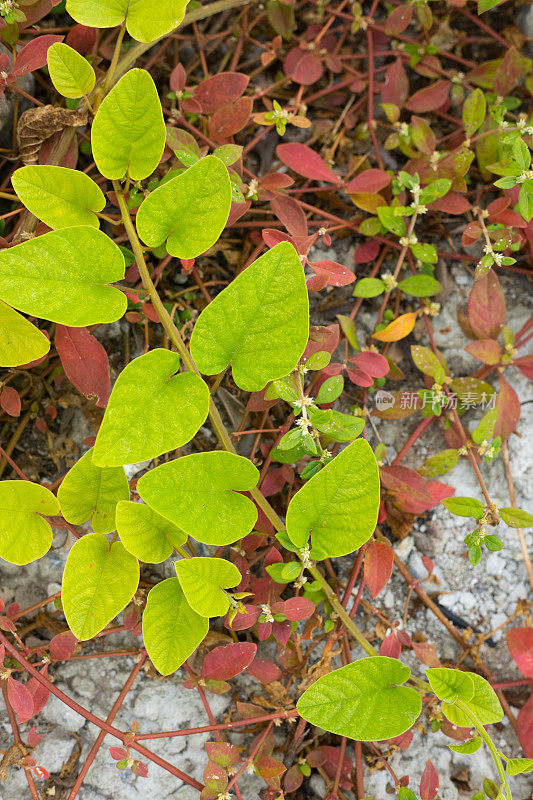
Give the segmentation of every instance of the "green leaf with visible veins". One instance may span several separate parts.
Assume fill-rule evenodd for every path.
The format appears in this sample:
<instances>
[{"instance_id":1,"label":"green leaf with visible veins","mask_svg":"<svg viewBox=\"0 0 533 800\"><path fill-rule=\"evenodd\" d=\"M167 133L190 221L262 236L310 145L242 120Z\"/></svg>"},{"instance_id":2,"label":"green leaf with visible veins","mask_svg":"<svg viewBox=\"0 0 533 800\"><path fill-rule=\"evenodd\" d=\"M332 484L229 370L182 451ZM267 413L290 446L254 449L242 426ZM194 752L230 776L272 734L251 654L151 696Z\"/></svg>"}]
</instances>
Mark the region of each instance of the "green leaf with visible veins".
<instances>
[{"instance_id":1,"label":"green leaf with visible veins","mask_svg":"<svg viewBox=\"0 0 533 800\"><path fill-rule=\"evenodd\" d=\"M24 480L5 480L0 483L0 557L12 564L25 565L43 556L51 547L53 535L49 523L39 515L54 516L59 514L60 505L57 499L46 487Z\"/></svg>"},{"instance_id":2,"label":"green leaf with visible veins","mask_svg":"<svg viewBox=\"0 0 533 800\"><path fill-rule=\"evenodd\" d=\"M171 522L160 515L146 505L136 502L121 500L117 503L116 512L116 525L120 538L126 549L141 561L148 563L159 563L165 561L173 552L175 547L181 547L187 540L187 535Z\"/></svg>"},{"instance_id":3,"label":"green leaf with visible veins","mask_svg":"<svg viewBox=\"0 0 533 800\"><path fill-rule=\"evenodd\" d=\"M182 259L192 259L202 254L216 243L226 224L231 206L231 186L227 169L221 161L213 156L207 156L197 162L182 173L161 185L144 200L137 213L136 224L139 237L150 247L158 247L167 240L166 248L169 254Z\"/></svg>"},{"instance_id":4,"label":"green leaf with visible veins","mask_svg":"<svg viewBox=\"0 0 533 800\"><path fill-rule=\"evenodd\" d=\"M125 269L124 256L118 247L110 238L100 231L88 226L78 226L50 232L0 251L0 298L19 310L32 315L68 326L81 327L96 323L115 321L123 315L127 306L126 295L108 284L124 278Z\"/></svg>"},{"instance_id":5,"label":"green leaf with visible veins","mask_svg":"<svg viewBox=\"0 0 533 800\"><path fill-rule=\"evenodd\" d=\"M100 466L116 466L135 463L153 458L180 447L192 439L207 418L209 403L209 391L205 382L193 372L176 373L179 368L180 360L178 353L159 348L151 351L131 361L120 374L113 388L95 444L93 462Z\"/></svg>"},{"instance_id":6,"label":"green leaf with visible veins","mask_svg":"<svg viewBox=\"0 0 533 800\"><path fill-rule=\"evenodd\" d=\"M29 210L33 214L53 229L67 228L76 225L86 225L99 228L99 220L95 213L103 210L106 200L99 186L83 172L58 166L42 165L31 165L19 168L12 175L12 184L19 198Z\"/></svg>"},{"instance_id":7,"label":"green leaf with visible veins","mask_svg":"<svg viewBox=\"0 0 533 800\"><path fill-rule=\"evenodd\" d=\"M295 368L306 346L309 334L309 312L308 297L302 265L294 247L289 242L282 242L263 255L236 277L201 313L194 328L190 345L192 354L200 371L209 375L218 374L231 363L235 384L247 391L259 391L270 381L285 376Z\"/></svg>"},{"instance_id":8,"label":"green leaf with visible veins","mask_svg":"<svg viewBox=\"0 0 533 800\"><path fill-rule=\"evenodd\" d=\"M179 668L195 650L209 632L209 620L201 616L191 609L187 602L177 577L165 580L159 583L150 590L143 616L143 631L144 643L149 656L157 670L164 675L169 675Z\"/></svg>"},{"instance_id":9,"label":"green leaf with visible veins","mask_svg":"<svg viewBox=\"0 0 533 800\"><path fill-rule=\"evenodd\" d=\"M330 732L358 741L380 741L400 735L411 727L421 712L421 696L414 688L401 686L410 676L410 669L396 659L378 656L361 659L321 677L306 690L297 703L298 713L307 721Z\"/></svg>"},{"instance_id":10,"label":"green leaf with visible veins","mask_svg":"<svg viewBox=\"0 0 533 800\"><path fill-rule=\"evenodd\" d=\"M19 366L38 359L45 355L50 350L50 343L47 337L25 318L0 300L0 366L5 367Z\"/></svg>"},{"instance_id":11,"label":"green leaf with visible veins","mask_svg":"<svg viewBox=\"0 0 533 800\"><path fill-rule=\"evenodd\" d=\"M82 524L91 519L94 533L105 534L116 529L115 515L117 502L122 499L129 499L129 485L123 467L99 467L92 462L93 449L89 449L78 461L65 476L58 490L58 497L65 520L73 524Z\"/></svg>"},{"instance_id":12,"label":"green leaf with visible veins","mask_svg":"<svg viewBox=\"0 0 533 800\"><path fill-rule=\"evenodd\" d=\"M94 87L96 78L94 70L89 62L77 51L65 43L57 42L50 46L47 52L47 62L51 80L57 91L65 97L74 99L90 93Z\"/></svg>"},{"instance_id":13,"label":"green leaf with visible veins","mask_svg":"<svg viewBox=\"0 0 533 800\"><path fill-rule=\"evenodd\" d=\"M462 727L468 727L472 725L472 721L463 711L452 704L458 700L464 703L482 725L486 725L500 721L503 717L503 711L495 691L485 679L475 673L445 668L435 668L426 670L428 680L435 694L444 701L442 705L442 710L447 719L453 724Z\"/></svg>"},{"instance_id":14,"label":"green leaf with visible veins","mask_svg":"<svg viewBox=\"0 0 533 800\"><path fill-rule=\"evenodd\" d=\"M246 458L223 451L213 451L192 454L161 465L142 476L138 481L137 490L142 499L157 512L174 523L189 535L202 543L220 546L234 542L250 533L257 519L257 509L252 501L240 493L251 489L257 484L259 473L256 467Z\"/></svg>"},{"instance_id":15,"label":"green leaf with visible veins","mask_svg":"<svg viewBox=\"0 0 533 800\"><path fill-rule=\"evenodd\" d=\"M125 549L120 542L110 544L104 536L93 533L84 536L76 542L70 551L64 570L61 596L64 613L70 629L79 640L87 640L96 635L124 609L137 590L139 579L139 565L137 559Z\"/></svg>"},{"instance_id":16,"label":"green leaf with visible veins","mask_svg":"<svg viewBox=\"0 0 533 800\"><path fill-rule=\"evenodd\" d=\"M521 509L513 507L499 508L499 514L502 520L509 526L515 528L524 528L533 526L533 515Z\"/></svg>"},{"instance_id":17,"label":"green leaf with visible veins","mask_svg":"<svg viewBox=\"0 0 533 800\"><path fill-rule=\"evenodd\" d=\"M287 515L287 532L292 542L299 548L305 547L311 534L312 558L321 559L345 555L359 548L371 537L376 525L380 499L380 488L378 466L374 455L367 441L359 438L343 450L319 472L311 478L290 500Z\"/></svg>"},{"instance_id":18,"label":"green leaf with visible veins","mask_svg":"<svg viewBox=\"0 0 533 800\"><path fill-rule=\"evenodd\" d=\"M91 139L94 160L100 173L110 179L121 179L127 174L135 181L144 179L154 172L162 156L166 138L166 131L160 102L155 84L147 71L136 68L126 73L103 100L93 121Z\"/></svg>"},{"instance_id":19,"label":"green leaf with visible veins","mask_svg":"<svg viewBox=\"0 0 533 800\"><path fill-rule=\"evenodd\" d=\"M125 20L128 33L136 40L142 42L150 42L168 33L180 24L184 16L188 0L130 0L67 0L66 9L72 18L83 25L100 28L107 28L121 25Z\"/></svg>"},{"instance_id":20,"label":"green leaf with visible veins","mask_svg":"<svg viewBox=\"0 0 533 800\"><path fill-rule=\"evenodd\" d=\"M193 610L204 617L224 616L228 611L230 604L228 594L222 590L238 586L242 579L241 573L234 564L221 558L195 557L181 560L175 563L176 572L187 601Z\"/></svg>"}]
</instances>

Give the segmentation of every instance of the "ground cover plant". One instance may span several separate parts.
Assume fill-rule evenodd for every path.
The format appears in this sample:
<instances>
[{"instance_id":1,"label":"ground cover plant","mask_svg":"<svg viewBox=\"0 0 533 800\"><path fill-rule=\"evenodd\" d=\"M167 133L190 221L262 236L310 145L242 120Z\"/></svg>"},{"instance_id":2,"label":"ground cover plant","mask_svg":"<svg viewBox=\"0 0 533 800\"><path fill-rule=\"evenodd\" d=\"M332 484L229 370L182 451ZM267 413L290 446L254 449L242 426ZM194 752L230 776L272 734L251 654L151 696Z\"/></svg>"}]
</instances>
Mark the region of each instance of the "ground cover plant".
<instances>
[{"instance_id":1,"label":"ground cover plant","mask_svg":"<svg viewBox=\"0 0 533 800\"><path fill-rule=\"evenodd\" d=\"M389 771L389 792L403 800L438 798L439 774L429 759L418 782L394 771L387 755L409 748L414 728L449 736L451 749L466 756L486 747L493 770L464 797L516 799L512 778L533 771L533 697L518 710L483 659L487 639L444 612L392 547L439 504L464 521L464 556L473 576L483 572L486 557L518 540L531 586L533 573L524 530L533 526L533 515L517 506L508 446L521 421L515 376L533 376L532 319L513 331L501 283L509 275L529 289L533 243L533 172L531 168L533 63L515 20L520 3L466 0L356 3L313 0L150 1L0 1L0 84L6 117L1 166L0 291L1 423L0 558L23 569L58 546L69 548L59 591L24 609L12 602L0 614L0 679L13 739L3 747L0 777L23 768L30 798L83 796L83 782L107 734L115 738L108 757L143 780L151 768L162 767L208 800L246 797L238 781L252 772L264 800L309 797L312 775L323 777L327 799L366 798L365 766ZM119 730L113 720L142 669L155 679L179 670L187 690L200 695L210 724L191 730ZM52 694L101 730L66 790L32 755L43 735L36 718ZM130 656L132 673L105 720L64 693L54 682L65 661ZM478 370L455 375L436 345L433 326L441 311L443 268L457 261L468 274L468 301L459 320ZM209 733L202 782L148 748L151 739ZM531 688L533 651L530 602L525 598L507 624L508 651L525 678L512 684ZM408 604L414 596L435 615L465 656L451 664L421 632L407 632ZM81 447L58 446L62 423L71 406L81 410L94 430ZM406 583L404 620L389 620L378 599L395 574ZM468 463L479 485L477 496L459 496L441 479L461 461ZM492 499L483 472L498 458L504 466L510 501L503 507ZM442 447L414 469L402 464L415 443L437 427ZM405 443L393 457L373 434L380 418L405 427ZM233 700L230 718L216 721L208 697L228 692ZM511 750L499 747L492 732L506 716L515 735ZM322 256L347 239L355 245L348 264ZM117 632L130 632L126 650L105 644ZM404 391L406 353L418 382ZM46 471L31 451L32 441L46 448ZM250 730L246 746L234 744L233 732ZM324 325L326 303L343 310ZM363 311L372 317L371 331L357 325ZM423 557L427 578L435 581L433 560ZM249 693L249 680L259 682L263 695Z\"/></svg>"}]
</instances>

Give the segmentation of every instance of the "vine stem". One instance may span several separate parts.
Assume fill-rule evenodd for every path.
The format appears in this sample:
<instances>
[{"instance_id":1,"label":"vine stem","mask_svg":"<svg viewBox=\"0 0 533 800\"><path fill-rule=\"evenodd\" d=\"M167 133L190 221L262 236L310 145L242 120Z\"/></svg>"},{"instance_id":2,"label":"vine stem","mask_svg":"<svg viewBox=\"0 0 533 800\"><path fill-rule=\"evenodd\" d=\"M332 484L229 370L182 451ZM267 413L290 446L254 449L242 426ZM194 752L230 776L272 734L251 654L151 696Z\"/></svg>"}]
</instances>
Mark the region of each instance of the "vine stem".
<instances>
[{"instance_id":1,"label":"vine stem","mask_svg":"<svg viewBox=\"0 0 533 800\"><path fill-rule=\"evenodd\" d=\"M466 717L471 720L473 726L481 737L489 750L495 765L501 785L500 789L505 791L506 800L512 800L511 792L508 783L506 774L502 764L502 760L498 751L492 740L475 714L462 700L458 699L453 703L457 708L461 710Z\"/></svg>"},{"instance_id":2,"label":"vine stem","mask_svg":"<svg viewBox=\"0 0 533 800\"><path fill-rule=\"evenodd\" d=\"M124 193L118 181L112 181L121 212L123 223L130 241L144 288L147 292L169 339L173 342L187 369L201 377L201 374L184 342L180 332L167 311L154 285L147 267L142 246L138 237L125 201ZM225 451L238 455L212 396L209 397L209 416L216 436ZM250 492L252 498L272 524L277 532L283 531L285 526L282 520L258 488L254 487Z\"/></svg>"},{"instance_id":3,"label":"vine stem","mask_svg":"<svg viewBox=\"0 0 533 800\"><path fill-rule=\"evenodd\" d=\"M510 500L512 505L516 507L516 495L510 465L507 441L505 440L502 444L501 452L507 481ZM528 550L523 529L517 529L517 531L523 558L531 588L533 589L533 567Z\"/></svg>"},{"instance_id":4,"label":"vine stem","mask_svg":"<svg viewBox=\"0 0 533 800\"><path fill-rule=\"evenodd\" d=\"M126 21L124 21L121 26L116 42L111 63L107 72L103 88L104 96L110 91L118 62L121 48L126 29Z\"/></svg>"}]
</instances>

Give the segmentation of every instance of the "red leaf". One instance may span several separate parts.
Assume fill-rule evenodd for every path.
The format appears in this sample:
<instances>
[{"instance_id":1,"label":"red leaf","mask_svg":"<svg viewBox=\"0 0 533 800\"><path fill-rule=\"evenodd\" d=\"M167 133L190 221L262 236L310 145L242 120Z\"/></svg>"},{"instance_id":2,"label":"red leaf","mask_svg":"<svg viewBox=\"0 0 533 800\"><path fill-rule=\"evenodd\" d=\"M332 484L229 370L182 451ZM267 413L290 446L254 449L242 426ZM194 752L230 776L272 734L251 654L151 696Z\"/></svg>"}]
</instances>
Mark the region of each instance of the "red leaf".
<instances>
[{"instance_id":1,"label":"red leaf","mask_svg":"<svg viewBox=\"0 0 533 800\"><path fill-rule=\"evenodd\" d=\"M237 763L241 760L239 750L236 746L226 742L206 742L205 747L209 760L222 767L227 768Z\"/></svg>"},{"instance_id":2,"label":"red leaf","mask_svg":"<svg viewBox=\"0 0 533 800\"><path fill-rule=\"evenodd\" d=\"M421 800L434 800L439 787L439 778L434 766L429 758L428 760L420 781L420 790Z\"/></svg>"},{"instance_id":3,"label":"red leaf","mask_svg":"<svg viewBox=\"0 0 533 800\"><path fill-rule=\"evenodd\" d=\"M279 667L272 661L265 659L255 659L246 671L262 683L267 684L280 679L282 673Z\"/></svg>"},{"instance_id":4,"label":"red leaf","mask_svg":"<svg viewBox=\"0 0 533 800\"><path fill-rule=\"evenodd\" d=\"M491 270L475 280L468 302L468 319L471 327L477 338L482 339L497 339L506 318L506 304L497 275Z\"/></svg>"},{"instance_id":5,"label":"red leaf","mask_svg":"<svg viewBox=\"0 0 533 800\"><path fill-rule=\"evenodd\" d=\"M137 776L146 778L148 775L148 767L145 763L140 761L136 761L132 768L132 770Z\"/></svg>"},{"instance_id":6,"label":"red leaf","mask_svg":"<svg viewBox=\"0 0 533 800\"><path fill-rule=\"evenodd\" d=\"M24 719L28 719L33 715L34 703L33 698L27 686L9 676L7 679L7 692L9 703L17 715Z\"/></svg>"},{"instance_id":7,"label":"red leaf","mask_svg":"<svg viewBox=\"0 0 533 800\"><path fill-rule=\"evenodd\" d=\"M467 247L474 245L481 237L484 231L478 221L473 221L466 226L463 232L462 237L462 246Z\"/></svg>"},{"instance_id":8,"label":"red leaf","mask_svg":"<svg viewBox=\"0 0 533 800\"><path fill-rule=\"evenodd\" d=\"M287 620L282 622L267 623L267 625L271 625L271 630L272 634L278 643L283 647L285 647L290 636L292 628L290 621ZM265 639L269 637L266 635Z\"/></svg>"},{"instance_id":9,"label":"red leaf","mask_svg":"<svg viewBox=\"0 0 533 800\"><path fill-rule=\"evenodd\" d=\"M519 399L515 391L505 379L500 374L499 378L500 384L500 390L497 397L495 405L497 413L496 422L494 428L494 437L500 436L505 441L516 428L520 418L521 408Z\"/></svg>"},{"instance_id":10,"label":"red leaf","mask_svg":"<svg viewBox=\"0 0 533 800\"><path fill-rule=\"evenodd\" d=\"M385 71L385 78L381 88L381 95L383 103L388 103L396 105L401 108L404 104L407 98L409 91L409 82L401 58L399 58Z\"/></svg>"},{"instance_id":11,"label":"red leaf","mask_svg":"<svg viewBox=\"0 0 533 800\"><path fill-rule=\"evenodd\" d=\"M252 663L257 651L257 645L253 643L241 642L217 647L207 654L203 662L201 672L201 677L208 680L220 680L225 681L243 672Z\"/></svg>"},{"instance_id":12,"label":"red leaf","mask_svg":"<svg viewBox=\"0 0 533 800\"><path fill-rule=\"evenodd\" d=\"M461 215L472 208L471 204L464 195L462 195L456 192L449 192L446 196L438 199L429 204L429 208L441 211L448 214Z\"/></svg>"},{"instance_id":13,"label":"red leaf","mask_svg":"<svg viewBox=\"0 0 533 800\"><path fill-rule=\"evenodd\" d=\"M48 701L50 693L46 686L36 679L32 677L28 682L27 687L32 697L33 703L33 707L31 712L28 717L23 717L19 713L18 718L21 723L22 722L37 714L44 708ZM41 670L42 673L47 677L47 669L46 667Z\"/></svg>"},{"instance_id":14,"label":"red leaf","mask_svg":"<svg viewBox=\"0 0 533 800\"><path fill-rule=\"evenodd\" d=\"M55 345L67 376L76 388L86 397L97 397L97 407L105 408L109 399L110 389L110 369L107 355L105 350L98 340L84 328L76 328L56 325Z\"/></svg>"},{"instance_id":15,"label":"red leaf","mask_svg":"<svg viewBox=\"0 0 533 800\"><path fill-rule=\"evenodd\" d=\"M280 195L274 197L270 203L271 208L273 212L286 228L291 236L297 236L306 237L308 233L307 219L303 210L297 201L291 197Z\"/></svg>"},{"instance_id":16,"label":"red leaf","mask_svg":"<svg viewBox=\"0 0 533 800\"><path fill-rule=\"evenodd\" d=\"M440 667L441 665L435 645L428 642L418 642L412 641L412 648L417 658L423 663L431 667Z\"/></svg>"},{"instance_id":17,"label":"red leaf","mask_svg":"<svg viewBox=\"0 0 533 800\"><path fill-rule=\"evenodd\" d=\"M380 656L384 656L392 658L399 658L401 651L401 646L396 634L392 632L384 639L380 648L379 652Z\"/></svg>"},{"instance_id":18,"label":"red leaf","mask_svg":"<svg viewBox=\"0 0 533 800\"><path fill-rule=\"evenodd\" d=\"M517 367L528 379L533 380L533 354L523 356L513 359L513 365Z\"/></svg>"},{"instance_id":19,"label":"red leaf","mask_svg":"<svg viewBox=\"0 0 533 800\"><path fill-rule=\"evenodd\" d=\"M529 627L517 627L507 630L507 644L511 655L524 676L533 678L533 628Z\"/></svg>"},{"instance_id":20,"label":"red leaf","mask_svg":"<svg viewBox=\"0 0 533 800\"><path fill-rule=\"evenodd\" d=\"M501 348L497 341L490 339L479 339L469 344L464 348L468 353L481 362L488 365L494 365L498 364L502 355Z\"/></svg>"},{"instance_id":21,"label":"red leaf","mask_svg":"<svg viewBox=\"0 0 533 800\"><path fill-rule=\"evenodd\" d=\"M359 264L364 263L368 263L375 260L379 254L380 246L379 242L371 239L371 240L365 242L356 249L354 253L354 261Z\"/></svg>"},{"instance_id":22,"label":"red leaf","mask_svg":"<svg viewBox=\"0 0 533 800\"><path fill-rule=\"evenodd\" d=\"M41 739L41 735L37 733L35 727L32 727L27 735L27 742L30 747L36 747L40 743Z\"/></svg>"},{"instance_id":23,"label":"red leaf","mask_svg":"<svg viewBox=\"0 0 533 800\"><path fill-rule=\"evenodd\" d=\"M274 614L281 613L285 615L288 620L293 621L300 621L305 620L312 616L316 609L314 603L309 599L302 597L292 597L285 601L276 602L272 606L272 610Z\"/></svg>"},{"instance_id":24,"label":"red leaf","mask_svg":"<svg viewBox=\"0 0 533 800\"><path fill-rule=\"evenodd\" d=\"M385 30L387 34L392 35L400 34L407 28L410 23L412 18L413 8L411 4L403 4L393 9L387 20Z\"/></svg>"},{"instance_id":25,"label":"red leaf","mask_svg":"<svg viewBox=\"0 0 533 800\"><path fill-rule=\"evenodd\" d=\"M234 73L229 72L217 74L202 81L194 90L193 97L201 106L202 111L209 114L213 113L222 108L235 102L245 91L249 81L249 77L242 73Z\"/></svg>"},{"instance_id":26,"label":"red leaf","mask_svg":"<svg viewBox=\"0 0 533 800\"><path fill-rule=\"evenodd\" d=\"M33 39L21 49L17 56L12 74L17 77L25 75L46 65L47 61L47 52L50 46L56 42L63 42L64 36L49 35L45 35Z\"/></svg>"},{"instance_id":27,"label":"red leaf","mask_svg":"<svg viewBox=\"0 0 533 800\"><path fill-rule=\"evenodd\" d=\"M9 415L13 417L17 417L20 415L21 407L21 402L19 394L15 389L9 386L4 386L0 394L0 407Z\"/></svg>"},{"instance_id":28,"label":"red leaf","mask_svg":"<svg viewBox=\"0 0 533 800\"><path fill-rule=\"evenodd\" d=\"M390 184L392 178L388 173L383 170L377 169L368 169L358 175L347 184L344 189L349 194L356 194L361 193L376 194Z\"/></svg>"},{"instance_id":29,"label":"red leaf","mask_svg":"<svg viewBox=\"0 0 533 800\"><path fill-rule=\"evenodd\" d=\"M283 68L285 75L301 85L311 85L320 79L323 73L323 67L322 60L314 53L302 50L298 45L289 51L284 61Z\"/></svg>"},{"instance_id":30,"label":"red leaf","mask_svg":"<svg viewBox=\"0 0 533 800\"><path fill-rule=\"evenodd\" d=\"M252 97L241 97L234 103L217 110L209 120L209 130L210 136L218 141L227 139L242 130L248 122L252 113L253 101Z\"/></svg>"},{"instance_id":31,"label":"red leaf","mask_svg":"<svg viewBox=\"0 0 533 800\"><path fill-rule=\"evenodd\" d=\"M533 758L533 693L520 711L517 717L518 737L523 750L524 756L529 758Z\"/></svg>"},{"instance_id":32,"label":"red leaf","mask_svg":"<svg viewBox=\"0 0 533 800\"><path fill-rule=\"evenodd\" d=\"M50 642L49 648L51 657L56 660L67 660L74 654L77 643L76 637L69 631L65 631L54 636Z\"/></svg>"},{"instance_id":33,"label":"red leaf","mask_svg":"<svg viewBox=\"0 0 533 800\"><path fill-rule=\"evenodd\" d=\"M309 262L309 266L313 269L316 274L320 276L326 276L326 283L332 286L343 286L348 285L354 281L356 276L353 272L346 267L336 262L326 260L322 260L317 262Z\"/></svg>"},{"instance_id":34,"label":"red leaf","mask_svg":"<svg viewBox=\"0 0 533 800\"><path fill-rule=\"evenodd\" d=\"M45 780L49 778L50 776L49 771L44 767L39 765L34 768L35 773L40 779Z\"/></svg>"},{"instance_id":35,"label":"red leaf","mask_svg":"<svg viewBox=\"0 0 533 800\"><path fill-rule=\"evenodd\" d=\"M97 48L99 36L99 29L78 24L70 29L65 40L68 45L84 56L90 53L95 53Z\"/></svg>"},{"instance_id":36,"label":"red leaf","mask_svg":"<svg viewBox=\"0 0 533 800\"><path fill-rule=\"evenodd\" d=\"M430 493L435 505L439 504L444 499L451 496L455 493L455 489L439 481L427 481L426 486Z\"/></svg>"},{"instance_id":37,"label":"red leaf","mask_svg":"<svg viewBox=\"0 0 533 800\"><path fill-rule=\"evenodd\" d=\"M414 112L426 112L433 111L442 107L447 100L451 83L447 80L440 80L414 93L410 99L406 102L406 108Z\"/></svg>"},{"instance_id":38,"label":"red leaf","mask_svg":"<svg viewBox=\"0 0 533 800\"><path fill-rule=\"evenodd\" d=\"M389 363L383 355L369 351L363 351L352 358L348 360L360 369L366 372L374 378L380 378L386 376L390 369Z\"/></svg>"},{"instance_id":39,"label":"red leaf","mask_svg":"<svg viewBox=\"0 0 533 800\"><path fill-rule=\"evenodd\" d=\"M299 765L295 764L288 770L284 777L283 784L285 792L290 793L296 791L301 785L303 781L303 776L301 771Z\"/></svg>"},{"instance_id":40,"label":"red leaf","mask_svg":"<svg viewBox=\"0 0 533 800\"><path fill-rule=\"evenodd\" d=\"M185 88L187 79L186 72L182 64L178 63L171 73L169 80L169 85L172 91L176 93L180 92Z\"/></svg>"},{"instance_id":41,"label":"red leaf","mask_svg":"<svg viewBox=\"0 0 533 800\"><path fill-rule=\"evenodd\" d=\"M351 368L347 370L347 374L351 382L356 385L364 387L368 387L372 386L374 382L372 377L366 372L357 368Z\"/></svg>"},{"instance_id":42,"label":"red leaf","mask_svg":"<svg viewBox=\"0 0 533 800\"><path fill-rule=\"evenodd\" d=\"M421 476L412 469L401 466L383 467L380 472L381 482L392 495L397 506L406 513L418 514L431 508L438 503L432 496L427 484Z\"/></svg>"},{"instance_id":43,"label":"red leaf","mask_svg":"<svg viewBox=\"0 0 533 800\"><path fill-rule=\"evenodd\" d=\"M110 747L109 752L112 758L117 761L125 759L128 757L127 751L125 749L118 747Z\"/></svg>"},{"instance_id":44,"label":"red leaf","mask_svg":"<svg viewBox=\"0 0 533 800\"><path fill-rule=\"evenodd\" d=\"M338 184L341 183L341 179L336 175L332 171L319 155L308 146L295 142L282 144L277 147L276 152L279 159L288 167L302 176L313 180L331 182Z\"/></svg>"},{"instance_id":45,"label":"red leaf","mask_svg":"<svg viewBox=\"0 0 533 800\"><path fill-rule=\"evenodd\" d=\"M374 600L387 584L391 576L394 562L394 554L391 547L381 542L371 542L367 548L364 559L364 572L365 582Z\"/></svg>"}]
</instances>

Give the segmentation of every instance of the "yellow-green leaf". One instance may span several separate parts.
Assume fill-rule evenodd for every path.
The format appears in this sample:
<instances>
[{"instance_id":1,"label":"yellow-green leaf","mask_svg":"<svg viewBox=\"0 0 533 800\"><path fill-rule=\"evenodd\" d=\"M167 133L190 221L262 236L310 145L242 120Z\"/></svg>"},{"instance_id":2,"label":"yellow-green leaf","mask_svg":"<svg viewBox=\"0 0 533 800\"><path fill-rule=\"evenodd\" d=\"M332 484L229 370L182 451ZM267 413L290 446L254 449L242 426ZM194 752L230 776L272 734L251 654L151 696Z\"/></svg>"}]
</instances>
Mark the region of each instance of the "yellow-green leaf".
<instances>
[{"instance_id":1,"label":"yellow-green leaf","mask_svg":"<svg viewBox=\"0 0 533 800\"><path fill-rule=\"evenodd\" d=\"M133 38L141 42L150 42L168 33L180 24L184 16L188 0L67 0L66 8L71 17L81 24L92 27L105 28L114 27L126 22L126 29Z\"/></svg>"},{"instance_id":2,"label":"yellow-green leaf","mask_svg":"<svg viewBox=\"0 0 533 800\"><path fill-rule=\"evenodd\" d=\"M102 211L106 203L105 197L97 184L83 172L59 166L43 165L32 165L19 168L12 174L12 184L19 198L29 210L33 214L53 229L68 228L74 225L86 225L99 228L99 220L95 212Z\"/></svg>"},{"instance_id":3,"label":"yellow-green leaf","mask_svg":"<svg viewBox=\"0 0 533 800\"><path fill-rule=\"evenodd\" d=\"M117 503L116 512L116 525L120 538L127 550L134 555L141 561L149 563L159 563L165 561L172 553L175 547L181 547L187 540L187 535L171 522L144 504L121 500Z\"/></svg>"},{"instance_id":4,"label":"yellow-green leaf","mask_svg":"<svg viewBox=\"0 0 533 800\"><path fill-rule=\"evenodd\" d=\"M57 42L50 46L47 52L47 60L50 77L55 88L63 96L69 98L78 98L91 92L95 84L95 74L91 65L82 55L65 43Z\"/></svg>"},{"instance_id":5,"label":"yellow-green leaf","mask_svg":"<svg viewBox=\"0 0 533 800\"><path fill-rule=\"evenodd\" d=\"M24 317L0 300L0 366L5 367L19 366L38 359L45 355L50 350L50 343L46 336L33 325Z\"/></svg>"},{"instance_id":6,"label":"yellow-green leaf","mask_svg":"<svg viewBox=\"0 0 533 800\"><path fill-rule=\"evenodd\" d=\"M5 480L0 483L0 557L13 564L23 565L42 557L49 549L52 542L52 531L50 525L41 515L56 516L59 512L59 501L46 487L24 480Z\"/></svg>"}]
</instances>

